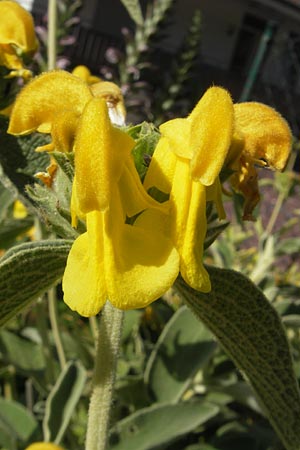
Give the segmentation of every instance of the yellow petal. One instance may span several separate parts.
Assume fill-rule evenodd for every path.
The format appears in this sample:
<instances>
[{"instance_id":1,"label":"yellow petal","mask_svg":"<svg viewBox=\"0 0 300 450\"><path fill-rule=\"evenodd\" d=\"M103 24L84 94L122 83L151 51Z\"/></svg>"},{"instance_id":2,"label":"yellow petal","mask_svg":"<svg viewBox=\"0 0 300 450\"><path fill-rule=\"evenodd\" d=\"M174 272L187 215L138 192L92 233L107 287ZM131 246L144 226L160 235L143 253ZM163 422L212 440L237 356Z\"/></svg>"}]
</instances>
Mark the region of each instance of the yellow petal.
<instances>
[{"instance_id":1,"label":"yellow petal","mask_svg":"<svg viewBox=\"0 0 300 450\"><path fill-rule=\"evenodd\" d=\"M147 211L146 225L145 227L142 218L138 226L124 225L119 241L118 247L113 248L113 238L110 245L105 248L108 264L108 272L110 275L107 279L107 283L110 301L116 307L123 309L131 309L144 307L156 300L168 290L173 284L179 272L179 256L171 241L161 233L161 227L158 222L160 217L155 212L152 214Z\"/></svg>"},{"instance_id":2,"label":"yellow petal","mask_svg":"<svg viewBox=\"0 0 300 450\"><path fill-rule=\"evenodd\" d=\"M21 49L25 52L35 51L37 49L38 43L35 35L33 19L29 12L28 12L16 2L4 0L0 2L0 44L13 44Z\"/></svg>"},{"instance_id":3,"label":"yellow petal","mask_svg":"<svg viewBox=\"0 0 300 450\"><path fill-rule=\"evenodd\" d=\"M182 276L187 283L194 289L204 292L208 292L211 290L211 286L209 276L203 265L203 246L207 228L206 219L206 188L201 183L193 181L191 188L191 196L188 216L186 222L185 234L183 244L179 252L181 257L180 270Z\"/></svg>"},{"instance_id":4,"label":"yellow petal","mask_svg":"<svg viewBox=\"0 0 300 450\"><path fill-rule=\"evenodd\" d=\"M247 102L234 105L235 121L235 125L238 131L240 131L244 139L244 146L243 153L250 157L253 161L258 160L263 160L272 168L278 170L283 170L285 166L290 153L292 142L292 135L289 126L279 113L269 106L260 103L252 102Z\"/></svg>"},{"instance_id":5,"label":"yellow petal","mask_svg":"<svg viewBox=\"0 0 300 450\"><path fill-rule=\"evenodd\" d=\"M190 139L188 144L193 152L193 156L191 162L191 169L192 177L208 187L215 181L221 170L231 143L233 132L234 119L233 104L230 95L225 89L218 87L210 87L200 100L190 115L188 119L191 123Z\"/></svg>"},{"instance_id":6,"label":"yellow petal","mask_svg":"<svg viewBox=\"0 0 300 450\"><path fill-rule=\"evenodd\" d=\"M176 163L178 158L170 149L169 143L167 138L161 137L156 147L154 152L147 172L144 181L144 185L146 190L154 186L161 191L165 193L170 193L173 181Z\"/></svg>"},{"instance_id":7,"label":"yellow petal","mask_svg":"<svg viewBox=\"0 0 300 450\"><path fill-rule=\"evenodd\" d=\"M212 201L215 203L219 219L224 219L226 218L226 214L224 208L222 200L222 187L219 178L217 178L214 183L206 188L206 200L207 202Z\"/></svg>"},{"instance_id":8,"label":"yellow petal","mask_svg":"<svg viewBox=\"0 0 300 450\"><path fill-rule=\"evenodd\" d=\"M22 89L15 102L11 115L8 133L18 135L28 134L35 130L45 133L50 133L54 121L58 114L70 111L79 116L82 112L86 103L93 97L87 85L83 81L67 72L61 71L53 71L38 76Z\"/></svg>"},{"instance_id":9,"label":"yellow petal","mask_svg":"<svg viewBox=\"0 0 300 450\"><path fill-rule=\"evenodd\" d=\"M148 208L156 208L164 211L166 207L156 201L151 197L147 193L139 177L133 161L131 157L128 157L125 164L119 183L119 189L121 196L121 200L125 214L129 217L131 217Z\"/></svg>"},{"instance_id":10,"label":"yellow petal","mask_svg":"<svg viewBox=\"0 0 300 450\"><path fill-rule=\"evenodd\" d=\"M191 191L192 181L190 175L189 161L177 158L176 168L175 170L172 189L170 196L171 211L170 212L173 222L173 232L172 237L179 251L182 247L184 242L186 230L186 223L188 219L191 195Z\"/></svg>"},{"instance_id":11,"label":"yellow petal","mask_svg":"<svg viewBox=\"0 0 300 450\"><path fill-rule=\"evenodd\" d=\"M105 258L103 237L104 233L103 213L95 211L87 214L87 232L79 236L74 242L69 254L63 280L64 301L71 309L76 311L81 315L85 317L89 317L97 314L103 306L107 299L107 295L105 277L105 269L104 258Z\"/></svg>"},{"instance_id":12,"label":"yellow petal","mask_svg":"<svg viewBox=\"0 0 300 450\"><path fill-rule=\"evenodd\" d=\"M236 192L240 192L244 197L245 199L243 216L243 220L256 221L252 214L254 209L260 200L260 196L258 184L258 177L257 172L253 163L250 158L246 155L242 155L239 160L239 165L236 172L230 177L230 181L233 188Z\"/></svg>"},{"instance_id":13,"label":"yellow petal","mask_svg":"<svg viewBox=\"0 0 300 450\"><path fill-rule=\"evenodd\" d=\"M79 119L79 116L72 111L66 111L59 114L54 118L51 130L53 148L57 151L62 152L70 152L73 150L74 140ZM38 147L37 150L41 149L41 147Z\"/></svg>"},{"instance_id":14,"label":"yellow petal","mask_svg":"<svg viewBox=\"0 0 300 450\"><path fill-rule=\"evenodd\" d=\"M203 266L203 244L207 229L206 220L206 187L199 182L191 180L189 164L186 160L178 160L174 177L174 182L170 198L171 206L171 217L173 221L172 227L173 231L172 235L178 251L180 255L180 272L187 283L192 287L203 292L208 292L210 288L209 276Z\"/></svg>"},{"instance_id":15,"label":"yellow petal","mask_svg":"<svg viewBox=\"0 0 300 450\"><path fill-rule=\"evenodd\" d=\"M26 217L28 214L27 208L24 205L21 201L17 200L14 202L13 211L13 217L17 219L21 219Z\"/></svg>"},{"instance_id":16,"label":"yellow petal","mask_svg":"<svg viewBox=\"0 0 300 450\"><path fill-rule=\"evenodd\" d=\"M64 450L63 448L55 444L54 444L47 442L37 442L28 446L25 450Z\"/></svg>"},{"instance_id":17,"label":"yellow petal","mask_svg":"<svg viewBox=\"0 0 300 450\"><path fill-rule=\"evenodd\" d=\"M189 144L190 142L191 124L187 119L178 118L169 121L161 125L159 129L163 137L167 139L169 144L169 150L173 151L176 155L185 158L191 159L193 155L193 150Z\"/></svg>"},{"instance_id":18,"label":"yellow petal","mask_svg":"<svg viewBox=\"0 0 300 450\"><path fill-rule=\"evenodd\" d=\"M0 44L0 66L4 66L8 68L9 69L22 70L23 66L23 63L20 57L16 55L15 49L10 45L8 44ZM1 1L0 4L1 6Z\"/></svg>"},{"instance_id":19,"label":"yellow petal","mask_svg":"<svg viewBox=\"0 0 300 450\"><path fill-rule=\"evenodd\" d=\"M123 170L125 161L128 157L134 145L134 140L125 133L120 130L113 127L109 118L105 101L100 98L93 98L87 105L81 117L76 138L74 147L75 155L76 189L78 199L78 203L82 212L87 213L93 210L104 210L108 208L111 200L111 196L112 186L116 184L119 180Z\"/></svg>"}]
</instances>

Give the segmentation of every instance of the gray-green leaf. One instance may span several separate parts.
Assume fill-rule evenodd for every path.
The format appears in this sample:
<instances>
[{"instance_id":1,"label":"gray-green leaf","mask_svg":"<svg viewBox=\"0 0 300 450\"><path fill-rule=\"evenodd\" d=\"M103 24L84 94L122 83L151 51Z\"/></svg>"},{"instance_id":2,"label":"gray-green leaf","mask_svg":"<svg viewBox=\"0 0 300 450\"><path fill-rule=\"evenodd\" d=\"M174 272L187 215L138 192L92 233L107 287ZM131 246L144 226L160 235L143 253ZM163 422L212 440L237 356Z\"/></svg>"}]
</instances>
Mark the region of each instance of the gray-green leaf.
<instances>
[{"instance_id":1,"label":"gray-green leaf","mask_svg":"<svg viewBox=\"0 0 300 450\"><path fill-rule=\"evenodd\" d=\"M2 325L40 295L58 282L62 277L72 242L65 240L41 241L23 244L11 248L0 260L0 325Z\"/></svg>"},{"instance_id":2,"label":"gray-green leaf","mask_svg":"<svg viewBox=\"0 0 300 450\"><path fill-rule=\"evenodd\" d=\"M86 372L80 362L69 362L61 373L55 385L50 393L46 402L45 416L43 424L44 436L45 441L50 441L59 444L66 430L78 401L82 393L86 378Z\"/></svg>"},{"instance_id":3,"label":"gray-green leaf","mask_svg":"<svg viewBox=\"0 0 300 450\"><path fill-rule=\"evenodd\" d=\"M176 283L176 287L188 305L216 336L225 350L245 376L249 380L271 423L288 450L300 450L300 397L298 385L294 374L291 356L288 343L283 326L277 313L260 290L247 278L241 274L232 270L212 268L208 268L212 283L212 291L208 295L191 289L181 278Z\"/></svg>"},{"instance_id":4,"label":"gray-green leaf","mask_svg":"<svg viewBox=\"0 0 300 450\"><path fill-rule=\"evenodd\" d=\"M189 309L184 306L175 313L165 327L149 359L145 373L145 377L151 391L157 402L178 402L191 383L195 374L207 361L212 355L216 347L216 343L211 334L203 324L199 322Z\"/></svg>"},{"instance_id":5,"label":"gray-green leaf","mask_svg":"<svg viewBox=\"0 0 300 450\"><path fill-rule=\"evenodd\" d=\"M152 450L159 449L164 444L168 444L196 428L218 414L219 410L217 406L206 402L196 401L194 402L183 402L175 404L156 404L150 407L142 409L119 422L116 425L112 430L110 450Z\"/></svg>"}]
</instances>

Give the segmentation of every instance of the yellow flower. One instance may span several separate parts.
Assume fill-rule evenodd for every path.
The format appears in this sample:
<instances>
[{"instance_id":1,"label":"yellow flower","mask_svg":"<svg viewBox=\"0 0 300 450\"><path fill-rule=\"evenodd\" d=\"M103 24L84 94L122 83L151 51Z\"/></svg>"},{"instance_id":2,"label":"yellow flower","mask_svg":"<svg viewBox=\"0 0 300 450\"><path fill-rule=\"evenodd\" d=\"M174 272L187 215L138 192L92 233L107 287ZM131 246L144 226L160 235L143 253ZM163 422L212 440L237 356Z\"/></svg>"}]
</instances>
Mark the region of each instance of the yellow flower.
<instances>
[{"instance_id":1,"label":"yellow flower","mask_svg":"<svg viewBox=\"0 0 300 450\"><path fill-rule=\"evenodd\" d=\"M16 2L12 1L4 0L0 2L0 66L4 66L12 70L10 76L18 75L27 77L30 72L23 69L22 55L31 55L37 50L38 44L35 33L33 20L30 14Z\"/></svg>"},{"instance_id":2,"label":"yellow flower","mask_svg":"<svg viewBox=\"0 0 300 450\"><path fill-rule=\"evenodd\" d=\"M64 450L63 448L55 444L44 442L37 442L28 446L25 450Z\"/></svg>"},{"instance_id":3,"label":"yellow flower","mask_svg":"<svg viewBox=\"0 0 300 450\"><path fill-rule=\"evenodd\" d=\"M15 135L25 135L36 131L51 134L52 139L52 143L37 148L37 151L51 151L55 150L63 152L69 152L73 150L74 138L79 118L87 102L96 97L104 98L110 104L106 91L94 91L94 85L90 86L82 79L67 72L58 70L45 73L37 77L24 87L18 96L11 114L8 132ZM120 104L123 104L123 100L117 86L111 83L118 92ZM105 85L105 81L101 84Z\"/></svg>"},{"instance_id":4,"label":"yellow flower","mask_svg":"<svg viewBox=\"0 0 300 450\"><path fill-rule=\"evenodd\" d=\"M234 123L233 105L230 96L226 90L218 87L212 87L205 93L189 116L184 119L174 119L160 126L161 137L155 150L144 184L147 189L153 186L166 193L170 193L170 220L167 226L180 256L180 272L187 283L192 287L203 292L207 292L211 289L209 277L202 263L203 251L203 244L206 232L206 202L211 199L216 203L220 218L225 216L221 200L221 190L218 176L225 160L232 139Z\"/></svg>"},{"instance_id":5,"label":"yellow flower","mask_svg":"<svg viewBox=\"0 0 300 450\"><path fill-rule=\"evenodd\" d=\"M252 213L260 198L257 176L256 165L282 171L284 169L290 153L292 144L292 135L289 126L279 113L269 106L255 102L247 102L234 105L235 125L235 134L227 158L226 165L235 171L230 180L233 188L245 197L243 220L254 220Z\"/></svg>"},{"instance_id":6,"label":"yellow flower","mask_svg":"<svg viewBox=\"0 0 300 450\"><path fill-rule=\"evenodd\" d=\"M90 71L86 66L82 65L78 65L72 70L72 74L80 78L90 85L102 81L101 77L96 76L92 75Z\"/></svg>"},{"instance_id":7,"label":"yellow flower","mask_svg":"<svg viewBox=\"0 0 300 450\"><path fill-rule=\"evenodd\" d=\"M80 65L75 67L72 72L73 75L77 76L86 82L90 87L94 96L103 98L106 100L109 111L110 118L113 123L117 125L124 125L125 123L126 111L121 90L115 83L104 81L99 77L92 75L89 69L85 65Z\"/></svg>"},{"instance_id":8,"label":"yellow flower","mask_svg":"<svg viewBox=\"0 0 300 450\"><path fill-rule=\"evenodd\" d=\"M13 134L26 134L36 130L52 134L52 143L44 149L54 148L65 151L75 150L75 175L72 192L71 210L74 224L76 224L76 215L86 219L87 231L76 239L70 251L63 280L64 300L71 308L84 316L96 315L108 299L116 307L123 309L143 307L160 297L173 283L179 273L179 257L171 240L163 234L166 207L152 199L145 191L136 170L131 152L135 143L126 133L113 126L110 120L107 105L103 98L95 97L86 83L78 77L64 72L54 71L38 77L25 87L17 98L11 117L9 132ZM133 218L139 214L133 225L126 222L128 218Z\"/></svg>"},{"instance_id":9,"label":"yellow flower","mask_svg":"<svg viewBox=\"0 0 300 450\"><path fill-rule=\"evenodd\" d=\"M129 309L143 307L160 297L173 283L178 274L179 257L171 242L162 232L162 222L161 206L147 195L137 174L131 154L134 142L127 134L111 125L105 102L101 99L92 99L86 106L81 118L75 142L75 154L74 207L77 213L86 217L87 232L78 237L73 245L69 255L63 280L64 300L71 308L84 316L96 315L108 299L116 308ZM126 223L126 217L132 217L145 209L132 226Z\"/></svg>"}]
</instances>

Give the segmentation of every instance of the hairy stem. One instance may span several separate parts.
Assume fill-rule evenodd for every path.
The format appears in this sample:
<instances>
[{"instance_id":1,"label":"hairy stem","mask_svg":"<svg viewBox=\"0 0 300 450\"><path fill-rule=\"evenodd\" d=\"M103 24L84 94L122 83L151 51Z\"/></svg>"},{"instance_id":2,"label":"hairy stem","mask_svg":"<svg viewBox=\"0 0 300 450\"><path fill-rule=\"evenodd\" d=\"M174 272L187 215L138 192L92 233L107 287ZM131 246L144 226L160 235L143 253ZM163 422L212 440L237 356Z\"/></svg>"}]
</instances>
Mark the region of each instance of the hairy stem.
<instances>
[{"instance_id":1,"label":"hairy stem","mask_svg":"<svg viewBox=\"0 0 300 450\"><path fill-rule=\"evenodd\" d=\"M93 390L90 402L88 420L88 424L85 450L105 450L107 447L111 407L116 373L116 368L119 351L120 342L123 320L123 311L116 309L108 301L102 311L98 334L98 340L93 382Z\"/></svg>"}]
</instances>

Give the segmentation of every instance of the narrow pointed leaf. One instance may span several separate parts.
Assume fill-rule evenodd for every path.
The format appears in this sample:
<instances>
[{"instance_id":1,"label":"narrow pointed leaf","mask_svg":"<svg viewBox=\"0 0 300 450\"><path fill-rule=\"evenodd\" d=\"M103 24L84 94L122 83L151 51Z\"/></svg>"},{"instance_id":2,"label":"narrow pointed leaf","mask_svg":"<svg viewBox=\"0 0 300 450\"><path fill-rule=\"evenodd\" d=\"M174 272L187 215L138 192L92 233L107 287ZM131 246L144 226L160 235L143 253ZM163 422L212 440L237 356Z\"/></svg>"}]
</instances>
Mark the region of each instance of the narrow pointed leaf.
<instances>
[{"instance_id":1,"label":"narrow pointed leaf","mask_svg":"<svg viewBox=\"0 0 300 450\"><path fill-rule=\"evenodd\" d=\"M200 323L191 311L185 307L182 307L174 314L164 329L155 347L150 356L145 373L145 377L152 394L158 402L177 402L181 397L191 383L196 373L207 361L212 355L216 347L216 343L211 334L204 325Z\"/></svg>"},{"instance_id":2,"label":"narrow pointed leaf","mask_svg":"<svg viewBox=\"0 0 300 450\"><path fill-rule=\"evenodd\" d=\"M139 0L121 0L122 3L127 10L130 16L136 24L141 25L143 25L143 18Z\"/></svg>"},{"instance_id":3,"label":"narrow pointed leaf","mask_svg":"<svg viewBox=\"0 0 300 450\"><path fill-rule=\"evenodd\" d=\"M44 437L46 441L50 441L59 444L68 426L75 408L84 388L86 377L86 372L80 362L69 362L61 373L46 402L46 407L43 425L44 433Z\"/></svg>"},{"instance_id":4,"label":"narrow pointed leaf","mask_svg":"<svg viewBox=\"0 0 300 450\"><path fill-rule=\"evenodd\" d=\"M23 244L11 248L0 260L0 325L2 325L26 306L60 280L63 274L67 258L72 242L65 240L56 240L54 241L41 241Z\"/></svg>"},{"instance_id":5,"label":"narrow pointed leaf","mask_svg":"<svg viewBox=\"0 0 300 450\"><path fill-rule=\"evenodd\" d=\"M300 450L300 397L298 385L294 374L291 356L288 343L283 326L277 313L260 290L247 278L238 272L226 269L208 268L213 288L210 294L203 294L192 289L180 279L176 282L176 287L188 305L216 336L225 350L251 384L268 418L284 444L287 450Z\"/></svg>"}]
</instances>

